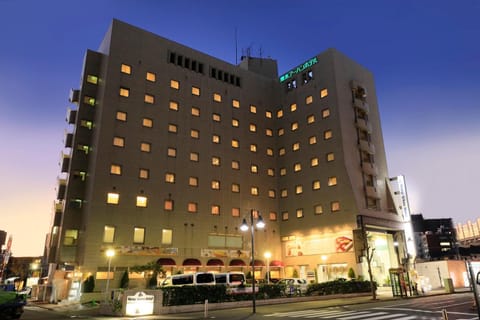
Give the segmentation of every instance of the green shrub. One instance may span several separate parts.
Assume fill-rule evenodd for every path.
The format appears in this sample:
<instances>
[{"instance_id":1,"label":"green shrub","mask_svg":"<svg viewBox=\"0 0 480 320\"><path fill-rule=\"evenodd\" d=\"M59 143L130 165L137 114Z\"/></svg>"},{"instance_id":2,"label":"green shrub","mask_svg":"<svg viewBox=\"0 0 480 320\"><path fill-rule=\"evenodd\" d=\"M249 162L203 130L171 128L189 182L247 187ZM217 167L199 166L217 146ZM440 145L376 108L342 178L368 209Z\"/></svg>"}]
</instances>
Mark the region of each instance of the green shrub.
<instances>
[{"instance_id":1,"label":"green shrub","mask_svg":"<svg viewBox=\"0 0 480 320\"><path fill-rule=\"evenodd\" d=\"M353 293L370 292L371 290L370 281L360 281L353 279L348 281L345 279L335 279L337 280L320 283L314 284L310 284L307 289L307 295L325 295L338 294ZM376 282L375 285L376 290Z\"/></svg>"},{"instance_id":2,"label":"green shrub","mask_svg":"<svg viewBox=\"0 0 480 320\"><path fill-rule=\"evenodd\" d=\"M83 291L84 293L88 293L93 292L93 291L95 287L95 280L93 275L90 275L83 283Z\"/></svg>"}]
</instances>

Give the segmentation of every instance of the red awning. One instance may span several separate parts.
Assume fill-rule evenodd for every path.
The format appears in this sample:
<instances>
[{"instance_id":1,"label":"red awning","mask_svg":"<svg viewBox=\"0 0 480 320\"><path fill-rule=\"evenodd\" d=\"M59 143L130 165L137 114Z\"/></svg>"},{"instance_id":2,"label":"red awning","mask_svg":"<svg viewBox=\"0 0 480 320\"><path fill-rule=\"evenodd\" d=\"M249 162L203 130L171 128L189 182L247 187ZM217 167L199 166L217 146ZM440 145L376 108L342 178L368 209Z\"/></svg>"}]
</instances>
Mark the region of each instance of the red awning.
<instances>
[{"instance_id":1,"label":"red awning","mask_svg":"<svg viewBox=\"0 0 480 320\"><path fill-rule=\"evenodd\" d=\"M222 260L218 259L211 259L207 261L207 266L224 266L224 262Z\"/></svg>"},{"instance_id":2,"label":"red awning","mask_svg":"<svg viewBox=\"0 0 480 320\"><path fill-rule=\"evenodd\" d=\"M201 262L197 259L189 258L184 260L182 265L185 266L201 266Z\"/></svg>"},{"instance_id":3,"label":"red awning","mask_svg":"<svg viewBox=\"0 0 480 320\"><path fill-rule=\"evenodd\" d=\"M232 259L229 264L229 266L246 266L246 264L243 260L239 259Z\"/></svg>"},{"instance_id":4,"label":"red awning","mask_svg":"<svg viewBox=\"0 0 480 320\"><path fill-rule=\"evenodd\" d=\"M282 261L276 260L274 260L270 262L270 266L273 267L283 267L284 265Z\"/></svg>"},{"instance_id":5,"label":"red awning","mask_svg":"<svg viewBox=\"0 0 480 320\"><path fill-rule=\"evenodd\" d=\"M157 260L157 264L163 266L176 266L176 262L171 258L161 258Z\"/></svg>"},{"instance_id":6,"label":"red awning","mask_svg":"<svg viewBox=\"0 0 480 320\"><path fill-rule=\"evenodd\" d=\"M265 263L261 260L255 259L254 262L254 266L265 266Z\"/></svg>"}]
</instances>

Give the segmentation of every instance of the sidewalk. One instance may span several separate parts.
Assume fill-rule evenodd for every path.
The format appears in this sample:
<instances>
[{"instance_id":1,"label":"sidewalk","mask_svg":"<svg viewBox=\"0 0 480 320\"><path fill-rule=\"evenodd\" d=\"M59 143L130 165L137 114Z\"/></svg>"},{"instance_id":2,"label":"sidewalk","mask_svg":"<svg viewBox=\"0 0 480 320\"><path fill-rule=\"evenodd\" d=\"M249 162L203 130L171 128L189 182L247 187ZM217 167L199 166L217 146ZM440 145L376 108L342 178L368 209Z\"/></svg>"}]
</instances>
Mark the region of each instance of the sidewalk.
<instances>
[{"instance_id":1,"label":"sidewalk","mask_svg":"<svg viewBox=\"0 0 480 320\"><path fill-rule=\"evenodd\" d=\"M358 304L372 302L372 297L371 293L363 293L361 294L346 294L327 296L313 296L295 297L267 300L257 299L257 305L281 304L314 301L320 302L322 307L327 307L341 305L346 303L351 304ZM102 316L100 313L100 304L81 304L77 302L62 301L55 304L32 301L28 301L28 306L35 306L62 313L73 316ZM441 295L448 294L444 288L438 288L417 296L408 296L407 298L397 297L393 297L391 287L378 287L377 292L377 300L409 299L427 296ZM143 319L151 319L181 313L198 312L203 309L203 305L193 305L189 306L165 307L169 310L161 315L140 317ZM216 304L210 304L208 308L212 311L215 310L240 308L252 305L250 301L240 301L238 302ZM471 292L470 288L457 288L453 294L458 293Z\"/></svg>"}]
</instances>

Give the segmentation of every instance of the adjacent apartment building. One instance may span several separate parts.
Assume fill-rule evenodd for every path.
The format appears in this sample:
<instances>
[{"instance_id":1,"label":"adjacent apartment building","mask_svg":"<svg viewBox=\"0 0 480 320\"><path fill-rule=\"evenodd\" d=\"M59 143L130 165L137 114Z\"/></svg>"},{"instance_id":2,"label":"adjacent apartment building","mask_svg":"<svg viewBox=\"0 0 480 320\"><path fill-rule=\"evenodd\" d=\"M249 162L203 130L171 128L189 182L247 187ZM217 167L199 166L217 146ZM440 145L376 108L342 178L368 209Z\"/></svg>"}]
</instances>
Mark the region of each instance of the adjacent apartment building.
<instances>
[{"instance_id":1,"label":"adjacent apartment building","mask_svg":"<svg viewBox=\"0 0 480 320\"><path fill-rule=\"evenodd\" d=\"M278 75L276 60L245 56L237 66L117 20L113 21L98 50L86 52L79 89L71 90L72 107L66 116L70 129L66 136L53 223L47 246L48 258L53 270L73 271L78 280L92 274L99 280L106 279L134 265L157 261L169 273L209 270L215 271L242 270L248 273L250 262L254 259L256 277L264 277L268 263L272 278L297 275L318 282L347 276L349 267L368 278L366 263L362 257L366 243L375 249L372 265L374 277L381 283L387 278L389 268L398 266L398 253L406 257L403 217L395 206L389 178L373 76L370 72L335 49L330 49L292 67L291 71ZM266 224L265 228L254 232L255 257L251 257L251 235L240 230L241 221L252 213L256 220L261 215ZM115 249L115 256L111 260L113 274L107 274L106 249Z\"/></svg>"}]
</instances>

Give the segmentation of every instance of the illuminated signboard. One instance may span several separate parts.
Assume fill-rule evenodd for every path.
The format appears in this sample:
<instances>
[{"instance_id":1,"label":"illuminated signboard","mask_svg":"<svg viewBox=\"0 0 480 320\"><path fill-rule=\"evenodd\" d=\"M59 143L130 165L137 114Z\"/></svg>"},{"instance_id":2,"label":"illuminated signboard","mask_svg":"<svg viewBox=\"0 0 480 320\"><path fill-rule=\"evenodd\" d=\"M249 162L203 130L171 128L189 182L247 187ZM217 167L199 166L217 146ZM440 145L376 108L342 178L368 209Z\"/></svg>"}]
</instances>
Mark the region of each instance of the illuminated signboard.
<instances>
[{"instance_id":1,"label":"illuminated signboard","mask_svg":"<svg viewBox=\"0 0 480 320\"><path fill-rule=\"evenodd\" d=\"M314 57L302 64L292 69L288 72L284 74L280 77L280 81L281 83L287 80L297 74L303 71L317 63L318 63L317 57Z\"/></svg>"}]
</instances>

